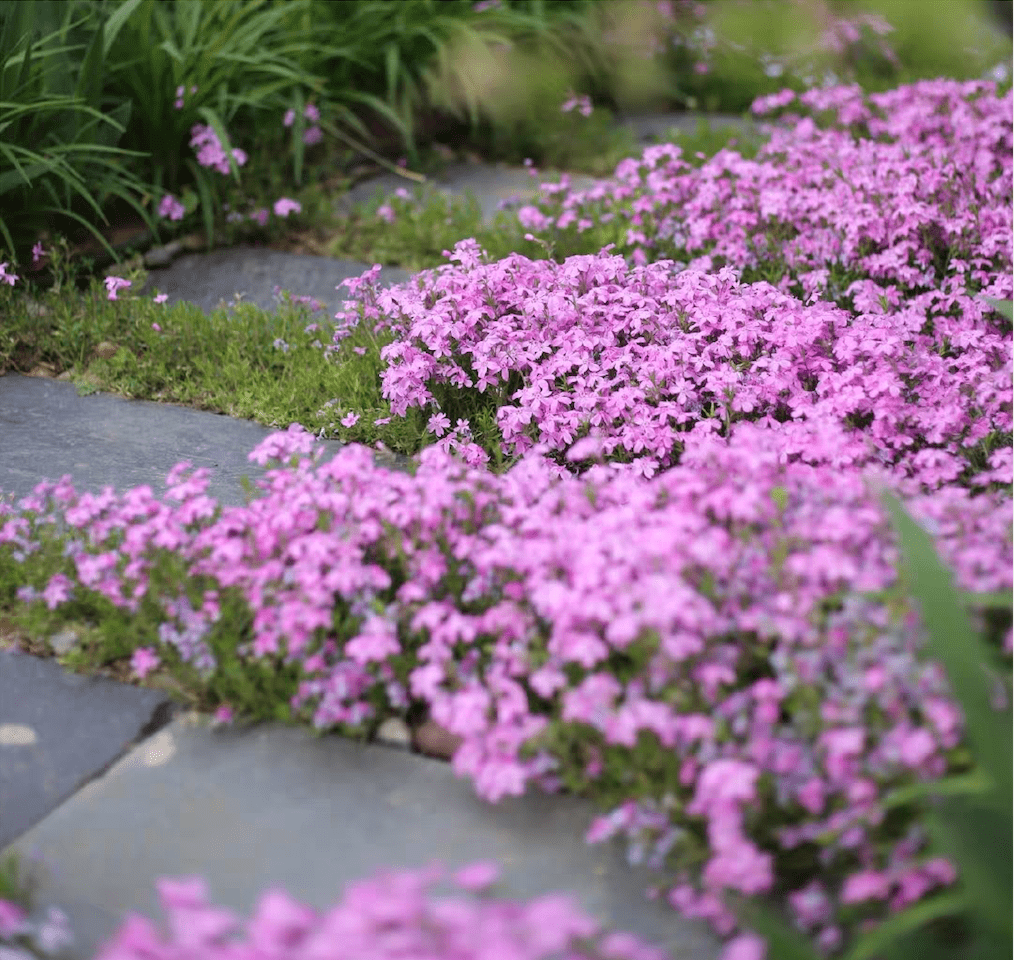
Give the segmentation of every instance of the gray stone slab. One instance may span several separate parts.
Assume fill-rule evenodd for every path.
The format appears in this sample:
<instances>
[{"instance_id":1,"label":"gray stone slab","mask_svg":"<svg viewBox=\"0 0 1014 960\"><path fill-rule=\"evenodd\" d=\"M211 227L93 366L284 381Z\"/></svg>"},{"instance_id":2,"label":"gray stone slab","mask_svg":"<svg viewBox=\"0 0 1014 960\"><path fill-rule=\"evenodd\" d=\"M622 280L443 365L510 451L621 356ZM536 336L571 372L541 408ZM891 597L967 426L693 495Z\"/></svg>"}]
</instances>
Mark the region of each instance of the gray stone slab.
<instances>
[{"instance_id":1,"label":"gray stone slab","mask_svg":"<svg viewBox=\"0 0 1014 960\"><path fill-rule=\"evenodd\" d=\"M298 728L269 724L245 730L216 730L193 726L186 714L138 747L26 834L12 848L55 866L39 893L40 901L65 908L80 939L74 960L84 960L115 929L124 912L132 909L162 922L154 884L157 877L200 875L208 879L211 899L248 917L264 889L279 884L298 900L322 911L337 901L344 886L384 868L415 868L437 859L451 867L490 857L503 865L503 896L526 898L557 889L571 891L584 908L612 927L631 930L689 960L710 960L719 954L718 944L702 927L682 920L668 906L646 899L643 892L658 875L628 867L618 846L587 846L582 837L595 811L586 801L534 792L493 805L476 798L470 782L456 779L449 765L378 745L365 745L331 736L317 738Z\"/></svg>"},{"instance_id":2,"label":"gray stone slab","mask_svg":"<svg viewBox=\"0 0 1014 960\"><path fill-rule=\"evenodd\" d=\"M326 307L326 317L333 317L348 296L344 289L341 293L335 289L341 281L361 275L370 265L353 261L279 251L257 246L241 245L230 248L182 255L167 268L150 270L143 292L159 291L168 295L168 302L188 301L208 313L235 300L237 293L246 302L255 304L265 310L274 310L278 304L274 291L276 286L297 296L309 296L322 301ZM406 281L412 274L399 268L385 267L379 276L382 284Z\"/></svg>"},{"instance_id":3,"label":"gray stone slab","mask_svg":"<svg viewBox=\"0 0 1014 960\"><path fill-rule=\"evenodd\" d=\"M0 848L7 845L54 810L87 781L101 773L141 737L168 720L171 702L165 694L100 678L92 678L66 672L54 661L29 655L17 650L0 649Z\"/></svg>"},{"instance_id":4,"label":"gray stone slab","mask_svg":"<svg viewBox=\"0 0 1014 960\"><path fill-rule=\"evenodd\" d=\"M683 134L694 134L702 122L714 130L722 129L731 127L746 134L763 135L763 125L748 116L733 114L704 114L693 112L674 112L670 113L625 117L619 121L619 126L629 129L641 143L647 144L660 142L673 131Z\"/></svg>"},{"instance_id":5,"label":"gray stone slab","mask_svg":"<svg viewBox=\"0 0 1014 960\"><path fill-rule=\"evenodd\" d=\"M502 165L454 163L423 185L415 185L394 174L386 173L357 184L337 201L336 210L340 213L348 213L355 205L372 200L376 195L391 196L401 187L416 195L424 195L427 190L435 190L449 197L472 195L478 201L485 222L489 223L503 203L516 199L528 200L538 194L540 182L557 182L560 174L544 171L534 176L525 168ZM596 182L594 178L573 173L570 178L574 187L585 188Z\"/></svg>"},{"instance_id":6,"label":"gray stone slab","mask_svg":"<svg viewBox=\"0 0 1014 960\"><path fill-rule=\"evenodd\" d=\"M226 505L245 502L240 477L258 478L264 471L246 457L273 429L250 422L170 404L125 399L101 392L82 398L72 383L8 374L0 377L0 492L26 495L43 479L57 479L69 473L77 489L97 491L108 485L120 491L147 483L158 496L164 491L165 475L183 459L212 470L208 494ZM324 442L328 455L333 456L342 447L337 441Z\"/></svg>"}]
</instances>

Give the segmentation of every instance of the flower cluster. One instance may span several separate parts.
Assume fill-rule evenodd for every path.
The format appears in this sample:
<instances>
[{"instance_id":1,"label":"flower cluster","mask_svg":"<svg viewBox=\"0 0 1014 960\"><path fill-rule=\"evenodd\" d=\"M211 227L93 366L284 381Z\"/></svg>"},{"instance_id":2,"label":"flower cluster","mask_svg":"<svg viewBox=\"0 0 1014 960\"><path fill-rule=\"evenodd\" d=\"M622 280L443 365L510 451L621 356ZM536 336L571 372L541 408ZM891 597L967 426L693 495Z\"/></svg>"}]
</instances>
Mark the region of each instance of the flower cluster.
<instances>
[{"instance_id":1,"label":"flower cluster","mask_svg":"<svg viewBox=\"0 0 1014 960\"><path fill-rule=\"evenodd\" d=\"M729 935L736 927L725 894L765 895L792 861L788 906L797 925L827 952L955 878L951 865L923 854L925 836L912 813L884 814L888 792L945 776L963 763L962 718L940 670L919 658L925 630L898 574L896 541L874 494L879 485L900 494L967 591L1011 590L1011 325L981 297L1011 297L1011 101L988 86L932 83L865 99L849 88L780 98L757 109L809 108L827 127L803 117L753 162L727 150L697 169L683 163L676 147L653 148L590 191L547 190L532 209L558 232L612 214L621 249L539 263L517 256L489 264L474 240L457 244L449 264L385 291L377 286L378 266L346 283L351 299L338 317L337 344L358 324L386 332L384 392L396 417L423 406L435 443L421 453L414 475L377 466L369 449L349 446L328 462L298 425L268 438L250 456L270 468L250 504L223 508L206 496L207 474L178 466L161 501L148 489L79 495L65 478L0 511L0 548L29 571L51 522L64 523L74 538L23 599L56 607L92 590L127 612L152 601L165 613L158 646L134 663L140 673L168 655L213 673L206 643L224 601L243 606L251 627L236 656L298 665L301 679L290 710L319 729L370 727L414 705L462 740L452 764L490 802L528 788L591 790L607 811L590 826L589 841L626 836L632 860L659 870L669 903ZM192 590L168 597L151 574L169 556ZM500 436L482 447L462 408L491 414ZM756 938L732 940L727 956L759 956ZM998 659L1011 656L1011 631L991 637ZM486 468L494 454L517 458L503 474Z\"/></svg>"},{"instance_id":2,"label":"flower cluster","mask_svg":"<svg viewBox=\"0 0 1014 960\"><path fill-rule=\"evenodd\" d=\"M312 124L305 129L302 136L303 142L307 145L315 145L323 140L323 132L319 126L320 114L319 110L314 104L307 104L303 111L304 118ZM291 127L295 121L296 115L294 109L289 109L284 116L283 125L287 128Z\"/></svg>"},{"instance_id":3,"label":"flower cluster","mask_svg":"<svg viewBox=\"0 0 1014 960\"><path fill-rule=\"evenodd\" d=\"M550 893L523 903L496 899L487 891L498 875L496 866L481 861L450 872L437 865L420 870L381 874L350 886L338 903L322 914L292 899L283 889L265 891L246 924L230 911L209 904L205 882L198 878L160 879L157 885L171 933L167 939L148 919L132 914L95 960L174 960L178 957L224 960L246 956L275 960L395 960L407 957L453 958L464 960L509 956L515 960L551 960L565 954L572 960L665 960L665 953L624 932L602 933L599 924L564 896ZM442 880L454 893L441 896L434 893Z\"/></svg>"},{"instance_id":4,"label":"flower cluster","mask_svg":"<svg viewBox=\"0 0 1014 960\"><path fill-rule=\"evenodd\" d=\"M156 506L148 493L78 497L69 486L41 488L30 505L64 503L64 516L103 552L76 556L79 580L127 607L147 590L143 567L131 555L152 561L161 545L187 560L189 575L244 597L252 613L253 637L239 654L299 662L306 677L291 706L320 729L357 725L422 701L437 721L464 739L452 763L491 802L527 786L602 785L636 761L674 771L631 800L596 838L624 831L655 865L704 857L703 892L690 896L686 877L672 889L671 903L729 932L732 920L721 905L722 891L761 892L771 888L773 856L806 844L820 848L813 870L833 880L828 901L846 906L858 895L854 874L880 870L889 907L945 881L943 872L920 863L917 843L891 848L877 801L888 789L946 773L959 746L960 718L937 671L918 665L919 620L899 606L891 537L858 472L782 461L754 425L742 425L728 441L703 444L653 481L599 467L573 478L535 452L500 477L430 447L413 476L375 466L367 449L349 446L329 463L314 462L312 436L296 429L272 436L252 456L259 462L300 460L269 472L258 500L207 515L204 476L176 473L171 491L179 506ZM918 516L939 530L939 542L965 587L1010 588L1009 495L947 490L909 500ZM13 515L0 530L0 540L25 545L33 531ZM834 911L818 936L842 936ZM571 742L604 757L575 760ZM115 533L123 560L104 550ZM769 823L784 823L769 848ZM194 621L213 615L213 596ZM177 644L175 627L161 640Z\"/></svg>"},{"instance_id":5,"label":"flower cluster","mask_svg":"<svg viewBox=\"0 0 1014 960\"><path fill-rule=\"evenodd\" d=\"M202 166L214 169L225 176L230 173L230 166L229 159L216 133L210 125L195 124L191 130L190 146L196 150L198 163ZM247 160L247 154L239 148L235 148L230 152L237 166L243 166Z\"/></svg>"}]
</instances>

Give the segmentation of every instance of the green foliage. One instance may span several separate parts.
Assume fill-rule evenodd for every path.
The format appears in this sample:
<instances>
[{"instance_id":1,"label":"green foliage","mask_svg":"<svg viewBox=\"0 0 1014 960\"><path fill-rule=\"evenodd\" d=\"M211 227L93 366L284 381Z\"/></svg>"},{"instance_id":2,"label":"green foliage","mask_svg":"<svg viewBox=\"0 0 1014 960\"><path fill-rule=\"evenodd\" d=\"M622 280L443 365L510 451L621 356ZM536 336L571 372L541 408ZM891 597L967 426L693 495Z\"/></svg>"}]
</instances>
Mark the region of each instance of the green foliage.
<instances>
[{"instance_id":1,"label":"green foliage","mask_svg":"<svg viewBox=\"0 0 1014 960\"><path fill-rule=\"evenodd\" d=\"M74 4L52 6L29 0L14 0L0 7L0 240L17 262L23 260L33 239L50 229L67 229L76 224L102 239L94 224L104 219L104 209L112 199L132 206L143 219L147 215L137 199L145 187L126 164L139 155L118 147L131 115L131 103L122 101L112 107L103 96L104 76L103 47L107 37L115 35L117 24L95 28Z\"/></svg>"}]
</instances>

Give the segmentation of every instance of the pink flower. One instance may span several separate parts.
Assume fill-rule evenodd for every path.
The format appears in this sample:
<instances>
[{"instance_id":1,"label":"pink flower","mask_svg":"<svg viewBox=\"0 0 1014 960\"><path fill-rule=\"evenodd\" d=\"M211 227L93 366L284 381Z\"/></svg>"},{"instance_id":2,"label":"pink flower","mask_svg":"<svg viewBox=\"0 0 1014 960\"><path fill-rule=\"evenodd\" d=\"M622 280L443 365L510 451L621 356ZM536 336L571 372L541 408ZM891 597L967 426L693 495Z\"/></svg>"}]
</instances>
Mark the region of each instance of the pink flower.
<instances>
[{"instance_id":1,"label":"pink flower","mask_svg":"<svg viewBox=\"0 0 1014 960\"><path fill-rule=\"evenodd\" d=\"M19 278L18 275L11 273L7 273L8 262L2 262L0 265L0 282L4 282L13 287Z\"/></svg>"},{"instance_id":2,"label":"pink flower","mask_svg":"<svg viewBox=\"0 0 1014 960\"><path fill-rule=\"evenodd\" d=\"M54 610L58 605L70 599L73 594L73 586L71 581L65 574L57 573L51 579L43 591L42 596L50 610Z\"/></svg>"},{"instance_id":3,"label":"pink flower","mask_svg":"<svg viewBox=\"0 0 1014 960\"><path fill-rule=\"evenodd\" d=\"M298 202L287 198L280 198L274 204L273 208L276 215L282 217L286 217L291 213L300 213L302 208Z\"/></svg>"},{"instance_id":4,"label":"pink flower","mask_svg":"<svg viewBox=\"0 0 1014 960\"><path fill-rule=\"evenodd\" d=\"M726 944L721 955L721 960L765 960L767 953L767 949L765 941L754 933L746 933L735 937Z\"/></svg>"},{"instance_id":5,"label":"pink flower","mask_svg":"<svg viewBox=\"0 0 1014 960\"><path fill-rule=\"evenodd\" d=\"M248 936L251 943L257 943L265 955L284 956L300 945L319 919L315 911L297 902L282 889L270 889L261 896L255 914L248 924Z\"/></svg>"},{"instance_id":6,"label":"pink flower","mask_svg":"<svg viewBox=\"0 0 1014 960\"><path fill-rule=\"evenodd\" d=\"M0 938L7 939L20 935L29 929L26 912L15 903L0 898Z\"/></svg>"},{"instance_id":7,"label":"pink flower","mask_svg":"<svg viewBox=\"0 0 1014 960\"><path fill-rule=\"evenodd\" d=\"M41 242L36 242L33 246L32 250L33 264L38 264L41 259L45 256L45 251Z\"/></svg>"},{"instance_id":8,"label":"pink flower","mask_svg":"<svg viewBox=\"0 0 1014 960\"><path fill-rule=\"evenodd\" d=\"M340 420L341 425L346 428L352 428L359 421L360 417L357 413L351 412Z\"/></svg>"},{"instance_id":9,"label":"pink flower","mask_svg":"<svg viewBox=\"0 0 1014 960\"><path fill-rule=\"evenodd\" d=\"M225 151L218 137L213 128L207 125L196 124L191 129L191 135L190 146L198 151L197 159L200 165L213 168L224 175L230 174L230 164ZM232 150L232 155L237 166L243 166L247 160L247 156L244 151L237 148Z\"/></svg>"},{"instance_id":10,"label":"pink flower","mask_svg":"<svg viewBox=\"0 0 1014 960\"><path fill-rule=\"evenodd\" d=\"M443 436L450 427L450 420L441 412L437 412L430 417L427 423L427 431L438 437Z\"/></svg>"},{"instance_id":11,"label":"pink flower","mask_svg":"<svg viewBox=\"0 0 1014 960\"><path fill-rule=\"evenodd\" d=\"M164 304L167 300L168 296L164 293L159 293L153 297L153 302L157 304Z\"/></svg>"},{"instance_id":12,"label":"pink flower","mask_svg":"<svg viewBox=\"0 0 1014 960\"><path fill-rule=\"evenodd\" d=\"M285 114L283 120L283 124L286 128L291 127L294 122L295 118L295 110L290 108Z\"/></svg>"},{"instance_id":13,"label":"pink flower","mask_svg":"<svg viewBox=\"0 0 1014 960\"><path fill-rule=\"evenodd\" d=\"M171 194L166 194L160 202L159 209L159 215L164 218L168 218L174 221L178 221L182 219L185 213L183 205Z\"/></svg>"},{"instance_id":14,"label":"pink flower","mask_svg":"<svg viewBox=\"0 0 1014 960\"><path fill-rule=\"evenodd\" d=\"M873 899L882 900L886 899L891 889L891 882L884 874L873 870L864 870L851 875L846 880L842 890L841 897L842 903L851 904Z\"/></svg>"},{"instance_id":15,"label":"pink flower","mask_svg":"<svg viewBox=\"0 0 1014 960\"><path fill-rule=\"evenodd\" d=\"M131 660L131 666L133 671L138 677L143 679L147 674L158 667L161 663L160 659L153 648L142 647L137 649L133 654Z\"/></svg>"},{"instance_id":16,"label":"pink flower","mask_svg":"<svg viewBox=\"0 0 1014 960\"><path fill-rule=\"evenodd\" d=\"M302 137L304 144L311 146L321 142L323 139L323 132L318 126L312 126L305 130Z\"/></svg>"},{"instance_id":17,"label":"pink flower","mask_svg":"<svg viewBox=\"0 0 1014 960\"><path fill-rule=\"evenodd\" d=\"M452 876L452 881L465 890L474 891L482 890L487 888L497 881L499 874L499 867L494 862L482 861L463 867Z\"/></svg>"},{"instance_id":18,"label":"pink flower","mask_svg":"<svg viewBox=\"0 0 1014 960\"><path fill-rule=\"evenodd\" d=\"M576 108L582 115L586 117L590 116L593 110L589 96L578 96L572 93L568 99L561 107L561 112L570 112Z\"/></svg>"},{"instance_id":19,"label":"pink flower","mask_svg":"<svg viewBox=\"0 0 1014 960\"><path fill-rule=\"evenodd\" d=\"M392 207L388 204L384 204L377 209L376 214L379 218L384 220L388 223L393 223L395 219L395 213Z\"/></svg>"},{"instance_id":20,"label":"pink flower","mask_svg":"<svg viewBox=\"0 0 1014 960\"><path fill-rule=\"evenodd\" d=\"M228 725L234 720L234 714L232 708L227 704L221 704L216 710L213 716L213 721L215 725Z\"/></svg>"},{"instance_id":21,"label":"pink flower","mask_svg":"<svg viewBox=\"0 0 1014 960\"><path fill-rule=\"evenodd\" d=\"M107 296L108 300L114 301L118 299L117 292L132 285L131 281L121 278L113 276L107 276L104 281L107 291Z\"/></svg>"}]
</instances>

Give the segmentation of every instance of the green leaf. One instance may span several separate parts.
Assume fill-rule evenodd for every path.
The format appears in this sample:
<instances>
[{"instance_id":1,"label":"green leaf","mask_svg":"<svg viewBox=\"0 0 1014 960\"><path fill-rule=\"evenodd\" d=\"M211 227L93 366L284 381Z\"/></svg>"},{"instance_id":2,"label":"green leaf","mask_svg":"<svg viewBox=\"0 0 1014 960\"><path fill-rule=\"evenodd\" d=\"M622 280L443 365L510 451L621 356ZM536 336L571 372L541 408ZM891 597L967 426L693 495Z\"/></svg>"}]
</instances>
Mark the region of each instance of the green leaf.
<instances>
[{"instance_id":1,"label":"green leaf","mask_svg":"<svg viewBox=\"0 0 1014 960\"><path fill-rule=\"evenodd\" d=\"M981 770L977 769L965 774L955 775L930 782L913 784L892 790L881 799L880 806L885 810L923 800L930 796L964 796L980 794L992 788L994 784Z\"/></svg>"},{"instance_id":2,"label":"green leaf","mask_svg":"<svg viewBox=\"0 0 1014 960\"><path fill-rule=\"evenodd\" d=\"M932 539L905 511L895 495L886 490L882 496L900 541L904 568L908 575L912 595L918 604L927 630L928 653L942 663L955 694L964 711L967 738L976 759L995 780L998 789L1009 797L1011 793L1011 758L1014 747L1009 713L1003 714L992 709L989 677L983 665L989 661L988 648L975 633L951 573L937 556Z\"/></svg>"},{"instance_id":3,"label":"green leaf","mask_svg":"<svg viewBox=\"0 0 1014 960\"><path fill-rule=\"evenodd\" d=\"M121 29L143 0L126 0L119 4L107 20L105 24L103 47L103 55L107 58L110 49Z\"/></svg>"},{"instance_id":4,"label":"green leaf","mask_svg":"<svg viewBox=\"0 0 1014 960\"><path fill-rule=\"evenodd\" d=\"M975 798L948 798L927 820L927 828L937 848L959 866L961 887L967 894L973 920L979 927L1006 938L1010 944L1013 934L1011 906L1012 821L1010 810L1011 799L1008 794L1001 804L977 803Z\"/></svg>"},{"instance_id":5,"label":"green leaf","mask_svg":"<svg viewBox=\"0 0 1014 960\"><path fill-rule=\"evenodd\" d=\"M967 906L967 898L960 893L952 892L932 897L912 905L900 913L893 915L875 928L862 936L854 948L846 954L844 960L886 960L890 958L899 960L914 955L903 944L904 939L917 933L933 920L960 914Z\"/></svg>"},{"instance_id":6,"label":"green leaf","mask_svg":"<svg viewBox=\"0 0 1014 960\"><path fill-rule=\"evenodd\" d=\"M1014 301L1008 300L999 300L983 296L981 299L990 304L996 310L1009 320L1014 322Z\"/></svg>"},{"instance_id":7,"label":"green leaf","mask_svg":"<svg viewBox=\"0 0 1014 960\"><path fill-rule=\"evenodd\" d=\"M104 75L104 27L101 20L80 66L75 93L76 98L94 109L99 109L101 105Z\"/></svg>"}]
</instances>

